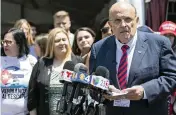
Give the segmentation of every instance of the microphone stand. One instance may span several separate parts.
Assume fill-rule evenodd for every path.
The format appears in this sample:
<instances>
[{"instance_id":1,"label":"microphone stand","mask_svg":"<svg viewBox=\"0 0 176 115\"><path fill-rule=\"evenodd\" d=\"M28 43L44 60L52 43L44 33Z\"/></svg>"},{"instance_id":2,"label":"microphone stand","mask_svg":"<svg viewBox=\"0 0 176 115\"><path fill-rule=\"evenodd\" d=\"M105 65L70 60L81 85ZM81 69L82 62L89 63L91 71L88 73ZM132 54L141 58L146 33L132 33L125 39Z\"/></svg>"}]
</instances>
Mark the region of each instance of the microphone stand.
<instances>
[{"instance_id":1,"label":"microphone stand","mask_svg":"<svg viewBox=\"0 0 176 115\"><path fill-rule=\"evenodd\" d=\"M106 115L106 109L104 104L103 103L104 100L103 95L103 91L100 91L99 99L99 103L95 106L98 106L95 108L99 110L97 110L97 115Z\"/></svg>"},{"instance_id":2,"label":"microphone stand","mask_svg":"<svg viewBox=\"0 0 176 115\"><path fill-rule=\"evenodd\" d=\"M77 88L76 88L74 97L73 102L72 111L72 115L84 115L84 109L83 104L86 100L87 97L84 84L79 84L81 83L77 84ZM78 95L81 93L81 96ZM83 91L81 91L82 88Z\"/></svg>"}]
</instances>

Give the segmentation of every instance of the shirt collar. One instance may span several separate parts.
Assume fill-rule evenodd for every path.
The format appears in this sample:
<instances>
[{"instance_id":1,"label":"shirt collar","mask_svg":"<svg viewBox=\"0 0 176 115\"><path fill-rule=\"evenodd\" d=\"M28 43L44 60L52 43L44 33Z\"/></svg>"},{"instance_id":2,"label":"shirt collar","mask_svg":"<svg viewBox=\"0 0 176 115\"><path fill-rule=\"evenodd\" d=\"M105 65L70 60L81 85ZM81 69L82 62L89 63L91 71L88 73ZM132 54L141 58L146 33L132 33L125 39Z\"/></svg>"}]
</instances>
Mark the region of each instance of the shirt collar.
<instances>
[{"instance_id":1,"label":"shirt collar","mask_svg":"<svg viewBox=\"0 0 176 115\"><path fill-rule=\"evenodd\" d=\"M121 44L123 43L119 42L119 39L118 41L116 37L116 42L117 48L121 50L121 47L124 45L128 45L130 47L130 51L136 44L137 38L137 30L134 36L127 44Z\"/></svg>"}]
</instances>

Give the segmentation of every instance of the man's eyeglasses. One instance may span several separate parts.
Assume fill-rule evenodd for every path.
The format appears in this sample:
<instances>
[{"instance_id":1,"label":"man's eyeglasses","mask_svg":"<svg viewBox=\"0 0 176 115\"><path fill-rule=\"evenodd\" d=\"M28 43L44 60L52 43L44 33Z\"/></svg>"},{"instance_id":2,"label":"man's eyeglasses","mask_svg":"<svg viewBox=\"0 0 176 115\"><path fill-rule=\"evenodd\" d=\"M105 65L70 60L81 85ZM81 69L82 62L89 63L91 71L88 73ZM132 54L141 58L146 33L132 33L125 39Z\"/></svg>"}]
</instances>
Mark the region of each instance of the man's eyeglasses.
<instances>
[{"instance_id":1,"label":"man's eyeglasses","mask_svg":"<svg viewBox=\"0 0 176 115\"><path fill-rule=\"evenodd\" d=\"M5 42L7 45L11 45L12 43L12 41L8 40L4 40L1 42L4 46Z\"/></svg>"},{"instance_id":2,"label":"man's eyeglasses","mask_svg":"<svg viewBox=\"0 0 176 115\"><path fill-rule=\"evenodd\" d=\"M110 28L108 27L103 27L101 30L102 33L105 34L109 31Z\"/></svg>"}]
</instances>

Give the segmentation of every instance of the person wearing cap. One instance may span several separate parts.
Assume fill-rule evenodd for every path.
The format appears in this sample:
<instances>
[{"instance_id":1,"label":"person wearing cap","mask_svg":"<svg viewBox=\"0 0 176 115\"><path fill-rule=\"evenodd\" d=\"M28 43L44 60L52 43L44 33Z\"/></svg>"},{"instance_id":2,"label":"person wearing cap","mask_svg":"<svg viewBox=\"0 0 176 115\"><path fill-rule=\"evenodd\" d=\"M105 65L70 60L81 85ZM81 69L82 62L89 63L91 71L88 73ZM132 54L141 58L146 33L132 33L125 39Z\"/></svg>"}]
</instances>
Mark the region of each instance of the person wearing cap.
<instances>
[{"instance_id":1,"label":"person wearing cap","mask_svg":"<svg viewBox=\"0 0 176 115\"><path fill-rule=\"evenodd\" d=\"M174 22L168 21L164 21L166 22L163 22L159 28L159 30L160 34L165 36L168 37L171 42L172 46L173 49L176 54L176 24Z\"/></svg>"},{"instance_id":2,"label":"person wearing cap","mask_svg":"<svg viewBox=\"0 0 176 115\"><path fill-rule=\"evenodd\" d=\"M176 24L174 22L168 21L163 22L160 26L159 29L160 34L166 36L171 42L173 51L176 53ZM175 101L176 93L176 92L174 93L168 97L169 101L168 99L169 105L169 109L168 107L169 111L168 115L173 115L173 114L175 115L176 113L176 111L174 111L173 106L176 100Z\"/></svg>"}]
</instances>

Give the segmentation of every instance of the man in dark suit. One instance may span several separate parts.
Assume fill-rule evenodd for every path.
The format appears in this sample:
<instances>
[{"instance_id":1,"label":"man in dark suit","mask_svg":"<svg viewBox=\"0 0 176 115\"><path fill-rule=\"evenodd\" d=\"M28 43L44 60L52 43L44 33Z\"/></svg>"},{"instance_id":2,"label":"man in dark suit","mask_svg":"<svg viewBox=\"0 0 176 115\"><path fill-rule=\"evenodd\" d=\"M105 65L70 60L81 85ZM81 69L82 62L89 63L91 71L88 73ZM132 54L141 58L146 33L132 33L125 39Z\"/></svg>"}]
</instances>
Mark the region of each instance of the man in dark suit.
<instances>
[{"instance_id":1,"label":"man in dark suit","mask_svg":"<svg viewBox=\"0 0 176 115\"><path fill-rule=\"evenodd\" d=\"M101 40L93 45L91 51L90 60L90 64L89 69L92 74L98 66L104 66L109 70L110 74L109 78L111 86L111 90L117 92L123 91L128 93L121 96L113 96L105 95L104 97L110 100L105 103L106 105L106 114L109 115L167 115L168 111L167 104L167 96L173 91L176 86L176 58L171 47L170 41L166 37L151 33L142 32L137 30L137 25L139 19L136 14L136 9L130 4L126 2L117 2L110 8L109 13L109 23L111 26L114 35L107 38Z\"/></svg>"}]
</instances>

